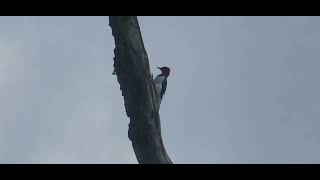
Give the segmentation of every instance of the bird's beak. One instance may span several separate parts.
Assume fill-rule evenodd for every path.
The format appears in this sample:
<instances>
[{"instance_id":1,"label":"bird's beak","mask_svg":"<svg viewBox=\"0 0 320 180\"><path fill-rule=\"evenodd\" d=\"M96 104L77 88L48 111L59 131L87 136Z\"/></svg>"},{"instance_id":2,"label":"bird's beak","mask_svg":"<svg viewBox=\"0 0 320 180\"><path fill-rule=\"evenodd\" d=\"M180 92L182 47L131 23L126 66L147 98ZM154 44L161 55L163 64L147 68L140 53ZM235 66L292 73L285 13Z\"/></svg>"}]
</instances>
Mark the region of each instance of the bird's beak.
<instances>
[{"instance_id":1,"label":"bird's beak","mask_svg":"<svg viewBox=\"0 0 320 180\"><path fill-rule=\"evenodd\" d=\"M159 68L158 66L157 68L161 70L160 66Z\"/></svg>"}]
</instances>

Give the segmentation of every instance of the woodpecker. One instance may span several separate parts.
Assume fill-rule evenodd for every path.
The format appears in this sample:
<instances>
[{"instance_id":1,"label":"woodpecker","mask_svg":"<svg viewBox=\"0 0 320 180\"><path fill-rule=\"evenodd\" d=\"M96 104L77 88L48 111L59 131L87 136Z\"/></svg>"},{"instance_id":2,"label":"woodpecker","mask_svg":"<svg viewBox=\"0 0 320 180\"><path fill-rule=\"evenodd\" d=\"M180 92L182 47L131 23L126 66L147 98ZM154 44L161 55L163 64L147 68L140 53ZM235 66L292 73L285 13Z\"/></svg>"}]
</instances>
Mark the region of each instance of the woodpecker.
<instances>
[{"instance_id":1,"label":"woodpecker","mask_svg":"<svg viewBox=\"0 0 320 180\"><path fill-rule=\"evenodd\" d=\"M156 90L157 98L157 109L159 110L162 99L166 91L167 85L167 79L170 73L170 68L168 67L156 67L161 70L161 74L160 74L154 78L154 82Z\"/></svg>"}]
</instances>

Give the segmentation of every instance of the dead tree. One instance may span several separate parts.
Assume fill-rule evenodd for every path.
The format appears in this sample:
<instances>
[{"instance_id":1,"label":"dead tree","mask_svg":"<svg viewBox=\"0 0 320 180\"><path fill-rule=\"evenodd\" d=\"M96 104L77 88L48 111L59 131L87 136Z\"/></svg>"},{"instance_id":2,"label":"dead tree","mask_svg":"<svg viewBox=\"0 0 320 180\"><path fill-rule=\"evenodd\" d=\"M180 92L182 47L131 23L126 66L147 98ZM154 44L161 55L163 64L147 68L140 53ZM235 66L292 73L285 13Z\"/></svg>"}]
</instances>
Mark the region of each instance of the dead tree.
<instances>
[{"instance_id":1,"label":"dead tree","mask_svg":"<svg viewBox=\"0 0 320 180\"><path fill-rule=\"evenodd\" d=\"M173 164L167 153L163 144L161 133L160 117L155 105L157 100L152 76L150 70L148 58L143 42L138 21L136 16L109 16L109 26L111 27L115 42L114 56L114 74L116 74L124 100L126 113L130 120L128 134L128 136L131 141L137 159L140 164Z\"/></svg>"}]
</instances>

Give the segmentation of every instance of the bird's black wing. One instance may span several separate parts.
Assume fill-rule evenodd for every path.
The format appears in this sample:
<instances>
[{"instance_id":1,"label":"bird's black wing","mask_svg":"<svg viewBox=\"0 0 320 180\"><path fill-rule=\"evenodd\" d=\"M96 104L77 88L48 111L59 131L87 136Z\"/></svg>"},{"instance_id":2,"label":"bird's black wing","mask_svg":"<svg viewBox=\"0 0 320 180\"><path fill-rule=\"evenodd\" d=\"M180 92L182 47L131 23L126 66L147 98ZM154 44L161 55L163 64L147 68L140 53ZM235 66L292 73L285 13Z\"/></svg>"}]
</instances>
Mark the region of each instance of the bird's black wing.
<instances>
[{"instance_id":1,"label":"bird's black wing","mask_svg":"<svg viewBox=\"0 0 320 180\"><path fill-rule=\"evenodd\" d=\"M167 85L167 79L165 79L162 84L162 88L160 94L160 95L161 100L166 91Z\"/></svg>"}]
</instances>

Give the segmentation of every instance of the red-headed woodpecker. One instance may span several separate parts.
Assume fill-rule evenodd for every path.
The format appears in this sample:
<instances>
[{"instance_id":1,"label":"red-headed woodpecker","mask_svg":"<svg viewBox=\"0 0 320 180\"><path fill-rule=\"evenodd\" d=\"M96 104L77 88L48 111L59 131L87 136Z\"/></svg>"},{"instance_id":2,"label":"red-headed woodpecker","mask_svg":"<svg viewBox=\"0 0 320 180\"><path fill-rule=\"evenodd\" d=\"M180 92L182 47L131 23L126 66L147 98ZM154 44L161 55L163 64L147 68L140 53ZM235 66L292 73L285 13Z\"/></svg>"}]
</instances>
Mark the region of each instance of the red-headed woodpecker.
<instances>
[{"instance_id":1,"label":"red-headed woodpecker","mask_svg":"<svg viewBox=\"0 0 320 180\"><path fill-rule=\"evenodd\" d=\"M160 74L154 78L154 82L158 99L157 102L157 109L159 110L160 105L164 94L165 94L167 86L167 79L170 74L170 68L166 67L156 67L161 70L161 74Z\"/></svg>"}]
</instances>

